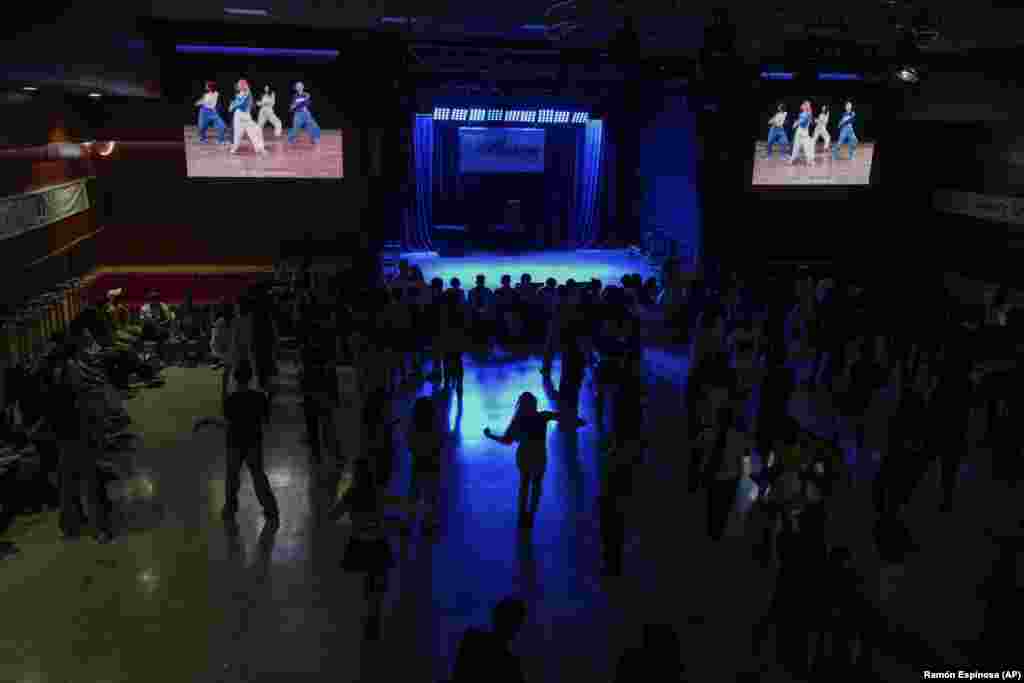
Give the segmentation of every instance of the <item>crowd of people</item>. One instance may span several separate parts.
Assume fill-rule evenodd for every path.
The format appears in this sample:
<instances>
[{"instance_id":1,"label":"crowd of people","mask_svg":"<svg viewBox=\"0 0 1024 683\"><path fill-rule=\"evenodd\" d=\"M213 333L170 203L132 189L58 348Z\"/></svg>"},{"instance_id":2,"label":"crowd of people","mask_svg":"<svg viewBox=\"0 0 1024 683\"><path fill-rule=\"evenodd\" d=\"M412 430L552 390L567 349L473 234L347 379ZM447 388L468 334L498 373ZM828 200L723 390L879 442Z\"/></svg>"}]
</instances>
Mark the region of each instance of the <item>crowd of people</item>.
<instances>
[{"instance_id":1,"label":"crowd of people","mask_svg":"<svg viewBox=\"0 0 1024 683\"><path fill-rule=\"evenodd\" d=\"M772 273L746 268L727 275L687 280L678 262L668 262L659 281L629 274L612 286L596 280L535 283L530 274L505 275L493 291L482 274L468 291L458 279L426 281L419 269L403 261L396 276L371 287L339 275L319 292L301 277L285 286L259 286L205 316L187 302L174 317L155 299L136 328L120 313L116 299L76 323L42 370L56 446L50 452L61 474L62 527L72 537L80 528L76 481L85 481L98 537L109 541L108 508L94 464L112 413L106 387L152 371L146 355L131 350L136 339L165 344L170 317L178 320L174 332L209 340L209 351L222 371L223 414L198 422L227 428L226 522L238 511L239 472L247 465L269 526L277 526L281 515L263 465L262 444L275 404L275 382L283 344L293 339L301 364L300 382L308 448L322 497L316 506L323 520L346 518L353 525L344 568L366 574L366 593L374 605L367 633L379 631L379 607L393 559L388 542L390 512L397 507L410 526L422 512L425 533L437 532L445 474L447 427L433 398L417 398L408 420L396 414L396 399L430 378L462 400L465 354L498 350L541 357L541 383L557 409L541 410L535 393L522 393L504 429L483 433L501 444L517 444L519 530L529 534L543 493L548 422L567 430L581 428L580 392L588 375L595 390L596 426L607 432L598 500L605 576L622 575L630 498L647 449L645 350L653 345L686 345L689 367L683 400L689 431L688 485L691 495L706 495L708 538L722 540L743 479L756 482L757 557L779 571L773 607L755 629L756 645L769 625L776 628L779 656L793 671L805 672L813 661L864 665L871 653L870 616L856 596L858 580L850 550L830 542L827 522L837 486L857 486L866 442L868 408L878 391L891 386L898 397L871 489L879 551L886 561L898 562L908 549L901 518L912 494L935 459L940 461L943 512L952 510L961 463L967 452L967 422L973 406L986 406L997 474L1014 483L1020 478L1020 453L1015 441L998 438L1017 413L1016 364L989 367L983 361L1020 328L1003 289L986 311L955 306L942 287L914 292L912 303L902 303L835 273ZM494 629L466 634L454 680L479 680L480 667L509 680L524 680L517 666L492 663L510 659L508 646L522 622L523 603L509 599L496 608ZM839 417L826 433L809 433L788 412L802 358L812 367L803 388L832 392ZM413 475L407 497L389 496L397 459L395 432L403 422ZM678 637L654 625L646 632L667 669L677 667ZM835 591L817 606L796 609L803 587L825 575ZM852 425L857 460L844 458L840 443L843 425ZM83 360L98 338L104 341L95 378ZM619 681L639 666L634 653L623 658ZM22 425L33 423L32 401L22 398ZM353 482L341 498L336 495L345 471ZM552 378L555 358L561 358L557 389Z\"/></svg>"}]
</instances>

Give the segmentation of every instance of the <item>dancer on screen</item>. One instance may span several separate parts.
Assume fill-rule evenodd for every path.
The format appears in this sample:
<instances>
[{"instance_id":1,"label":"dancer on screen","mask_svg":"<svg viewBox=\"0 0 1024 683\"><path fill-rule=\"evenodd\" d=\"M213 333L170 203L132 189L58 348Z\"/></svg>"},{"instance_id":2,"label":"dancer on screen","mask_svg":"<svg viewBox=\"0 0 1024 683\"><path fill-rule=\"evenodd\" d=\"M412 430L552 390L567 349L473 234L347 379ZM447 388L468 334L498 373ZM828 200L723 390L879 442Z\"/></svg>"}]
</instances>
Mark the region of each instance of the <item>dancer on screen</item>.
<instances>
[{"instance_id":1,"label":"dancer on screen","mask_svg":"<svg viewBox=\"0 0 1024 683\"><path fill-rule=\"evenodd\" d=\"M823 150L827 153L830 149L830 137L827 128L829 117L829 109L827 105L824 105L816 120L816 124L812 140L812 149L816 149L816 146L819 139L823 140Z\"/></svg>"},{"instance_id":2,"label":"dancer on screen","mask_svg":"<svg viewBox=\"0 0 1024 683\"><path fill-rule=\"evenodd\" d=\"M792 154L789 163L795 162L802 150L809 165L814 165L814 152L810 130L810 126L813 116L810 101L804 101L801 106L801 112L798 119L794 124L795 131Z\"/></svg>"},{"instance_id":3,"label":"dancer on screen","mask_svg":"<svg viewBox=\"0 0 1024 683\"><path fill-rule=\"evenodd\" d=\"M311 96L305 91L303 82L296 82L295 87L295 92L290 109L293 113L293 126L289 132L288 143L294 143L300 130L305 130L309 136L313 144L318 144L321 131L310 109Z\"/></svg>"},{"instance_id":4,"label":"dancer on screen","mask_svg":"<svg viewBox=\"0 0 1024 683\"><path fill-rule=\"evenodd\" d=\"M226 125L217 110L219 95L215 81L206 81L205 86L205 94L196 101L194 106L198 107L198 121L199 143L207 144L207 131L210 126L215 127L218 133L218 144L226 144Z\"/></svg>"},{"instance_id":5,"label":"dancer on screen","mask_svg":"<svg viewBox=\"0 0 1024 683\"><path fill-rule=\"evenodd\" d=\"M775 115L769 121L770 127L768 137L767 159L771 159L773 146L778 143L780 160L784 156L783 147L789 145L789 140L784 129L787 113L785 104L779 104Z\"/></svg>"},{"instance_id":6,"label":"dancer on screen","mask_svg":"<svg viewBox=\"0 0 1024 683\"><path fill-rule=\"evenodd\" d=\"M833 159L839 160L839 149L843 144L847 144L849 149L849 160L853 161L858 139L854 131L854 124L856 120L856 115L853 109L853 102L847 101L845 105L845 112L842 117L839 124L839 138L837 144L833 149Z\"/></svg>"},{"instance_id":7,"label":"dancer on screen","mask_svg":"<svg viewBox=\"0 0 1024 683\"><path fill-rule=\"evenodd\" d=\"M248 82L244 79L240 79L236 85L237 94L228 110L233 113L233 143L230 149L231 154L237 154L243 134L247 135L255 150L260 154L266 154L261 127L257 126L251 115L253 101Z\"/></svg>"},{"instance_id":8,"label":"dancer on screen","mask_svg":"<svg viewBox=\"0 0 1024 683\"><path fill-rule=\"evenodd\" d=\"M283 126L281 121L275 113L274 108L276 101L276 93L272 91L269 85L266 85L263 94L259 103L260 109L257 122L261 132L268 122L274 126L275 133L275 137L281 137Z\"/></svg>"}]
</instances>

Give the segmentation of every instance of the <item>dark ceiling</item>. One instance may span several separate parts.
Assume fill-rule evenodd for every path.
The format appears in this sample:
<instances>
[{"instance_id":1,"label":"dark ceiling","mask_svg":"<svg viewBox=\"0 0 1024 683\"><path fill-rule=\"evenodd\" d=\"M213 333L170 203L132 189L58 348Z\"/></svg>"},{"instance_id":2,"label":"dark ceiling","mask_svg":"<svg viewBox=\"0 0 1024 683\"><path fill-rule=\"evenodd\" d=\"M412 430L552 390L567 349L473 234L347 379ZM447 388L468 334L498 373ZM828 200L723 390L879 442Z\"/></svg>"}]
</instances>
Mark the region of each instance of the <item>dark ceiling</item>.
<instances>
[{"instance_id":1,"label":"dark ceiling","mask_svg":"<svg viewBox=\"0 0 1024 683\"><path fill-rule=\"evenodd\" d=\"M430 2L403 0L157 0L138 4L137 14L101 12L95 4L35 1L0 26L0 56L6 84L46 83L58 87L132 96L149 96L160 69L136 25L140 17L187 23L223 22L227 26L293 26L337 30L399 33L412 46L414 69L431 74L475 74L494 81L525 76L552 80L577 51L604 50L623 26L628 9L633 12L639 52L649 56L695 58L702 47L715 6L728 5L738 54L753 65L791 53L792 43L805 43L809 35L860 46L877 46L883 59L899 59L901 26L910 26L921 11L900 0L866 0L847 6L848 18L818 17L838 6L804 1L765 3L724 3L707 0L651 0L630 4L609 0L481 2L438 0ZM961 66L957 60L978 48L1008 48L1024 45L1018 27L1024 24L1024 8L975 3L931 10L929 20L936 30L925 51L946 65ZM558 77L577 82L606 80L598 60ZM224 8L268 12L267 17L227 15Z\"/></svg>"},{"instance_id":2,"label":"dark ceiling","mask_svg":"<svg viewBox=\"0 0 1024 683\"><path fill-rule=\"evenodd\" d=\"M929 48L940 52L978 47L1014 47L1022 42L1019 26L1024 25L1024 8L1003 3L950 3L949 7L937 8L935 3L908 3L901 0L864 0L844 6L817 2L731 3L702 0L646 0L642 3L590 0L554 2L550 0L521 0L501 2L380 0L228 0L212 3L206 0L150 0L152 16L189 21L216 20L274 22L337 29L391 29L407 31L415 40L461 37L508 39L551 39L581 46L602 46L621 24L627 10L635 15L637 30L650 49L681 53L694 52L701 47L704 27L716 7L726 6L737 27L739 50L745 54L775 53L780 41L805 36L810 31L828 35L840 30L847 40L880 44L897 40L898 26L921 14L921 7L928 6L929 20L937 25L939 35ZM268 11L270 18L226 17L224 7ZM383 19L412 19L409 24L381 23ZM845 10L845 21L837 16Z\"/></svg>"}]
</instances>

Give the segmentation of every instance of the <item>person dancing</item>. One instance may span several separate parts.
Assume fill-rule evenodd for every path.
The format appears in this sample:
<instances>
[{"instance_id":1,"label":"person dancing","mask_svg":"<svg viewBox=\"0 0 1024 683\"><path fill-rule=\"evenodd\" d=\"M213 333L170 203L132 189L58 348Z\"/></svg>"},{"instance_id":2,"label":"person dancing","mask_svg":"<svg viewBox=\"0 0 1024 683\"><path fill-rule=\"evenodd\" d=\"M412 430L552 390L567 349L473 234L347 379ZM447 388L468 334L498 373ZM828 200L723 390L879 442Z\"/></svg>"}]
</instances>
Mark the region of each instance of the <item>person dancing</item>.
<instances>
[{"instance_id":1,"label":"person dancing","mask_svg":"<svg viewBox=\"0 0 1024 683\"><path fill-rule=\"evenodd\" d=\"M251 111L253 100L248 83L245 79L240 79L236 85L238 92L228 110L233 113L233 143L230 149L230 153L237 154L243 134L247 135L256 151L260 154L266 154L261 128L256 125L251 116Z\"/></svg>"},{"instance_id":2,"label":"person dancing","mask_svg":"<svg viewBox=\"0 0 1024 683\"><path fill-rule=\"evenodd\" d=\"M852 101L847 101L845 105L845 112L842 117L839 124L839 138L836 146L833 150L833 159L839 160L839 148L844 144L849 145L849 160L853 161L858 139L854 131L854 125L856 118Z\"/></svg>"},{"instance_id":3,"label":"person dancing","mask_svg":"<svg viewBox=\"0 0 1024 683\"><path fill-rule=\"evenodd\" d=\"M205 94L195 102L195 106L199 108L198 121L199 143L207 144L207 129L212 126L218 131L218 144L226 144L226 125L217 110L219 95L215 81L206 81L205 86Z\"/></svg>"},{"instance_id":4,"label":"person dancing","mask_svg":"<svg viewBox=\"0 0 1024 683\"><path fill-rule=\"evenodd\" d=\"M295 92L290 109L293 114L293 126L289 132L288 141L291 145L295 142L300 130L305 130L310 137L311 141L314 145L319 142L321 131L310 109L311 96L304 89L304 85L301 81L295 84Z\"/></svg>"},{"instance_id":5,"label":"person dancing","mask_svg":"<svg viewBox=\"0 0 1024 683\"><path fill-rule=\"evenodd\" d=\"M785 132L784 127L787 116L786 108L785 104L778 104L777 112L769 121L770 127L768 137L767 159L771 159L773 146L774 144L778 144L780 149L780 159L783 154L782 148L789 145L789 140Z\"/></svg>"},{"instance_id":6,"label":"person dancing","mask_svg":"<svg viewBox=\"0 0 1024 683\"><path fill-rule=\"evenodd\" d=\"M519 441L515 459L520 473L519 506L519 528L524 530L532 528L539 505L541 490L547 462L547 424L551 421L568 422L580 427L585 425L584 421L574 416L569 418L566 414L539 410L536 396L530 392L524 392L517 401L514 416L503 436L494 435L488 427L484 431L485 436L500 443L508 445Z\"/></svg>"},{"instance_id":7,"label":"person dancing","mask_svg":"<svg viewBox=\"0 0 1024 683\"><path fill-rule=\"evenodd\" d=\"M801 151L803 151L809 165L814 165L814 151L812 139L810 133L810 124L813 118L810 101L804 101L801 106L801 112L798 119L794 124L795 131L792 154L789 163L792 163L796 161Z\"/></svg>"},{"instance_id":8,"label":"person dancing","mask_svg":"<svg viewBox=\"0 0 1024 683\"><path fill-rule=\"evenodd\" d=\"M271 89L269 85L266 85L263 94L259 103L260 109L257 122L261 132L268 122L274 126L275 133L275 137L281 137L283 126L279 117L275 114L274 109L276 102L276 94Z\"/></svg>"},{"instance_id":9,"label":"person dancing","mask_svg":"<svg viewBox=\"0 0 1024 683\"><path fill-rule=\"evenodd\" d=\"M829 134L827 128L829 117L829 109L827 105L824 105L816 120L816 124L811 142L812 150L815 150L819 139L823 140L824 144L823 149L827 152L831 147Z\"/></svg>"}]
</instances>

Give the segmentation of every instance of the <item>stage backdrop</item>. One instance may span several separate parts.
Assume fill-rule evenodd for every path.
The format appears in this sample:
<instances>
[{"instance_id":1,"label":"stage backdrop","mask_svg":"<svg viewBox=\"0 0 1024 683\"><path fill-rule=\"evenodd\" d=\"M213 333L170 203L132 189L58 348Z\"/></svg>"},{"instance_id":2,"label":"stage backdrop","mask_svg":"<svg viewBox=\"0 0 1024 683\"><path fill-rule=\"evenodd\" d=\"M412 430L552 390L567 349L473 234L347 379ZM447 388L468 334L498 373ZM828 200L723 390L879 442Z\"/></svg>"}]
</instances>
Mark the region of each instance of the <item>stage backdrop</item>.
<instances>
[{"instance_id":1,"label":"stage backdrop","mask_svg":"<svg viewBox=\"0 0 1024 683\"><path fill-rule=\"evenodd\" d=\"M505 209L509 201L518 201L521 221L525 230L524 239L533 248L571 247L576 248L591 246L599 241L601 230L599 208L604 197L600 180L605 165L603 121L592 121L585 126L554 126L543 129L543 172L494 173L490 172L462 173L459 125L435 124L430 115L421 115L415 121L413 168L415 179L415 207L405 228L404 247L411 250L428 249L432 246L431 234L435 225L467 225L472 230L488 230L505 222Z\"/></svg>"},{"instance_id":2,"label":"stage backdrop","mask_svg":"<svg viewBox=\"0 0 1024 683\"><path fill-rule=\"evenodd\" d=\"M545 130L536 128L488 128L462 127L458 129L460 161L460 174L517 173L543 173L545 164Z\"/></svg>"}]
</instances>

